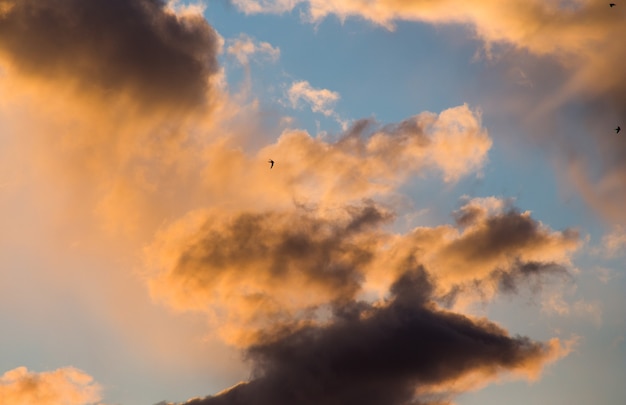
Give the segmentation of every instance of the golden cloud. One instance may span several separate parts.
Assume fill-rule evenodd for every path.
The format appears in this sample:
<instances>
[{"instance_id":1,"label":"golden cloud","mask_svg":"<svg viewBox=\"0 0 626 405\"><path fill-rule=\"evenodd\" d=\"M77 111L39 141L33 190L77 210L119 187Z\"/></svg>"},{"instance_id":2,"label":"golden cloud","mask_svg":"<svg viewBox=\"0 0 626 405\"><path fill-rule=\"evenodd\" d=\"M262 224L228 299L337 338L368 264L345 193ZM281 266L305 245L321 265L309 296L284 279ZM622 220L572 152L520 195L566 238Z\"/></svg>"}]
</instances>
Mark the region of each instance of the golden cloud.
<instances>
[{"instance_id":1,"label":"golden cloud","mask_svg":"<svg viewBox=\"0 0 626 405\"><path fill-rule=\"evenodd\" d=\"M0 378L0 405L86 405L98 402L101 398L100 392L102 388L94 382L92 377L80 370L70 367L59 369L54 371L37 373L29 371L24 367L20 367L6 372Z\"/></svg>"},{"instance_id":2,"label":"golden cloud","mask_svg":"<svg viewBox=\"0 0 626 405\"><path fill-rule=\"evenodd\" d=\"M490 299L499 291L514 291L517 285L531 278L552 274L566 274L571 254L581 245L576 231L554 231L496 198L469 200L456 214L463 226L444 225L432 228L419 227L404 235L395 235L381 228L392 219L391 213L370 202L330 209L293 208L285 211L221 211L217 209L196 212L162 230L146 252L151 270L147 275L153 296L180 310L207 312L213 326L230 343L247 345L259 338L258 334L298 322L324 324L333 305L363 297L382 299L398 277L416 266L422 266L436 281L435 297L450 299L450 294L464 304L477 298L476 293L480 289L482 299ZM463 289L468 285L475 286L464 294Z\"/></svg>"}]
</instances>

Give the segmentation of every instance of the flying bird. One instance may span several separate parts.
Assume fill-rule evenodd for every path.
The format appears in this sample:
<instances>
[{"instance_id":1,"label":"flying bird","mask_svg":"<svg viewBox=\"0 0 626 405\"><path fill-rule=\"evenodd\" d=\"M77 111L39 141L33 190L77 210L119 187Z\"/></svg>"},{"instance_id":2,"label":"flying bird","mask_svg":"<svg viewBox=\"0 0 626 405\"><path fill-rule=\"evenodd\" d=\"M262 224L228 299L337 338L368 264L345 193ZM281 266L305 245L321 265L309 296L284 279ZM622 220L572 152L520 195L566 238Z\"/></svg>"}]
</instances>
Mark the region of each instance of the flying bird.
<instances>
[{"instance_id":1,"label":"flying bird","mask_svg":"<svg viewBox=\"0 0 626 405\"><path fill-rule=\"evenodd\" d=\"M619 126L618 125L615 129L616 133L619 133L621 131L621 127Z\"/></svg>"},{"instance_id":2,"label":"flying bird","mask_svg":"<svg viewBox=\"0 0 626 405\"><path fill-rule=\"evenodd\" d=\"M611 3L609 4L611 8L615 6L617 4L613 3Z\"/></svg>"},{"instance_id":3,"label":"flying bird","mask_svg":"<svg viewBox=\"0 0 626 405\"><path fill-rule=\"evenodd\" d=\"M272 169L274 165L275 162L271 159L267 161L269 162L267 163L270 163L270 169Z\"/></svg>"}]
</instances>

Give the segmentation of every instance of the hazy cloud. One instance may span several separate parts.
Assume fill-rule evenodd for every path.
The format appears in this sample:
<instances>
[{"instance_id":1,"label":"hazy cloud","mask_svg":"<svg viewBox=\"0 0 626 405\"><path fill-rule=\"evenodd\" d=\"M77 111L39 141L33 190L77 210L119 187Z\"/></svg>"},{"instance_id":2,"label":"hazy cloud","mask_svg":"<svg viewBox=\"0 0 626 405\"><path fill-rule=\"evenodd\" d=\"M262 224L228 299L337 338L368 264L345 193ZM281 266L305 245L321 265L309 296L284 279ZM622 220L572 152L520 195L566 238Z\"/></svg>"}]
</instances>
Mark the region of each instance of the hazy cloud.
<instances>
[{"instance_id":1,"label":"hazy cloud","mask_svg":"<svg viewBox=\"0 0 626 405\"><path fill-rule=\"evenodd\" d=\"M626 252L626 229L621 226L615 226L610 233L606 234L602 239L602 245L601 250L606 256L610 258L615 257L622 255Z\"/></svg>"}]
</instances>

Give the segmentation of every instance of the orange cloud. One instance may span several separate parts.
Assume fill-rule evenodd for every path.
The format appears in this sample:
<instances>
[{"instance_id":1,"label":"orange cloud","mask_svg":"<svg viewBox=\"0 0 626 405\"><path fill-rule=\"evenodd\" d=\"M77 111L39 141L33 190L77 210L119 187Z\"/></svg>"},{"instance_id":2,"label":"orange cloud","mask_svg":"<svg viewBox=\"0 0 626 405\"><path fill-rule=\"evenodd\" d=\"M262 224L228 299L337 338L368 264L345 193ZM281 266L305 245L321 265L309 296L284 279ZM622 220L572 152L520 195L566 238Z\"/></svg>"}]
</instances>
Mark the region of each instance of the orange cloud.
<instances>
[{"instance_id":1,"label":"orange cloud","mask_svg":"<svg viewBox=\"0 0 626 405\"><path fill-rule=\"evenodd\" d=\"M422 266L436 280L434 297L453 300L462 306L476 299L490 299L499 292L515 291L518 284L552 274L567 274L571 253L581 245L576 231L555 232L534 220L526 213L521 213L494 198L471 200L456 213L462 228L446 225L430 228L421 227L403 235L393 235L381 228L391 219L390 213L370 202L330 209L297 208L262 211L248 210L233 212L216 209L194 213L162 230L146 253L151 271L147 275L153 296L180 310L207 312L214 328L230 343L247 345L259 338L257 334L295 323L325 323L330 308L337 303L364 297L369 300L383 298L396 279L415 266Z\"/></svg>"},{"instance_id":2,"label":"orange cloud","mask_svg":"<svg viewBox=\"0 0 626 405\"><path fill-rule=\"evenodd\" d=\"M357 121L336 143L329 143L317 138L313 138L303 131L290 131L283 133L276 143L261 150L258 155L272 157L277 163L277 169L288 173L287 185L296 196L312 196L313 201L339 201L357 199L391 192L411 174L431 170L440 171L446 181L454 181L481 168L486 160L492 142L481 123L479 113L471 111L466 104L436 114L425 112L409 118L399 123L379 127L369 120Z\"/></svg>"},{"instance_id":3,"label":"orange cloud","mask_svg":"<svg viewBox=\"0 0 626 405\"><path fill-rule=\"evenodd\" d=\"M563 273L565 268L571 266L570 255L582 245L579 236L575 230L554 231L532 218L529 212L519 212L506 201L491 197L468 200L455 214L457 225L442 225L435 227L419 227L404 235L397 235L387 245L387 250L379 256L369 272L368 288L384 291L398 273L412 263L422 264L437 280L438 293L442 296L456 292L463 291L457 298L466 304L476 299L491 299L499 292L512 288L524 279L549 273Z\"/></svg>"},{"instance_id":4,"label":"orange cloud","mask_svg":"<svg viewBox=\"0 0 626 405\"><path fill-rule=\"evenodd\" d=\"M25 367L20 367L6 372L0 378L0 405L87 405L97 403L101 398L101 387L93 381L93 378L82 371L71 367L59 369L54 371L37 373L28 371Z\"/></svg>"},{"instance_id":5,"label":"orange cloud","mask_svg":"<svg viewBox=\"0 0 626 405\"><path fill-rule=\"evenodd\" d=\"M156 271L149 280L153 294L178 309L207 312L224 337L232 343L248 342L251 333L288 323L296 319L306 320L317 316L316 311L329 303L352 298L359 289L362 274L359 268L370 261L377 244L376 228L379 223L388 221L390 215L372 205L349 207L326 219L304 210L280 212L243 212L235 215L217 212L189 218L165 230L146 253Z\"/></svg>"},{"instance_id":6,"label":"orange cloud","mask_svg":"<svg viewBox=\"0 0 626 405\"><path fill-rule=\"evenodd\" d=\"M244 347L255 360L259 378L242 387L255 395L258 387L276 403L291 403L272 391L283 377L295 376L300 383L327 382L326 375L289 374L313 360L307 356L335 347L330 363L349 357L341 376L347 383L335 391L339 397L353 399L360 387L371 387L374 395L391 395L393 400L411 399L417 386L438 393L440 384L454 382L465 389L507 371L534 377L544 365L567 353L559 341L544 343L513 337L493 323L442 310L435 302L476 281L491 294L513 287L522 280L567 266L579 239L574 231L557 232L495 198L469 200L455 215L457 224L415 229L399 236L383 228L394 218L391 210L374 201L393 196L409 177L437 171L447 183L482 170L492 143L478 111L463 105L437 113L424 112L397 123L383 124L361 119L334 140L318 138L300 130L286 129L277 140L253 148L251 138L272 137L260 132L255 104L243 105L228 94L216 59L222 40L196 12L174 12L162 2L143 0L48 1L0 2L0 60L8 72L0 81L8 96L0 114L34 118L10 120L13 134L25 135L16 141L34 162L31 175L42 184L50 179L76 194L67 197L71 225L79 227L95 213L106 225L138 236L140 244L160 228L146 252L148 269L144 274L154 297L177 309L204 312L224 341ZM338 96L303 85L294 90L294 100L305 99L323 114ZM244 62L260 49L275 55L274 49L243 38L227 49ZM420 337L425 327L431 335L418 350L410 351L404 336ZM84 374L65 370L73 382L90 385ZM30 374L23 368L5 377L12 383ZM94 27L105 27L111 35L89 36ZM385 375L399 375L398 385L386 378L376 379L382 369ZM387 363L372 346L393 355ZM360 368L361 350L370 363ZM382 8L378 22L388 23ZM327 403L315 392L316 403ZM111 14L113 4L123 12ZM270 170L267 159L277 162Z\"/></svg>"}]
</instances>

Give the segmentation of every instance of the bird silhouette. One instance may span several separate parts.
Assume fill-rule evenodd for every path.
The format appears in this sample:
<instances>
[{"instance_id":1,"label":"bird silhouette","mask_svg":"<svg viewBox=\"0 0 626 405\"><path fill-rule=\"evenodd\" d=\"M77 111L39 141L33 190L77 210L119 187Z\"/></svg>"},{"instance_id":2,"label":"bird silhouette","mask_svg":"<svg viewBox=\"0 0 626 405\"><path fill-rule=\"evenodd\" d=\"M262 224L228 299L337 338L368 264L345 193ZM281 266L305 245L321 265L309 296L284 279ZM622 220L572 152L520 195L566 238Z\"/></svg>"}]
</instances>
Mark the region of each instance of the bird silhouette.
<instances>
[{"instance_id":1,"label":"bird silhouette","mask_svg":"<svg viewBox=\"0 0 626 405\"><path fill-rule=\"evenodd\" d=\"M267 161L269 162L267 163L270 163L270 169L272 169L274 165L275 162L271 159Z\"/></svg>"},{"instance_id":2,"label":"bird silhouette","mask_svg":"<svg viewBox=\"0 0 626 405\"><path fill-rule=\"evenodd\" d=\"M621 127L619 126L618 125L615 129L616 133L619 133L621 131Z\"/></svg>"},{"instance_id":3,"label":"bird silhouette","mask_svg":"<svg viewBox=\"0 0 626 405\"><path fill-rule=\"evenodd\" d=\"M617 4L613 3L611 3L609 4L611 8L615 6Z\"/></svg>"}]
</instances>

